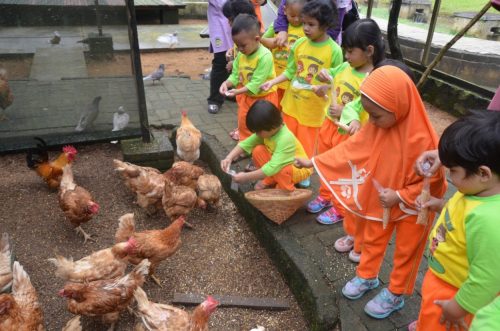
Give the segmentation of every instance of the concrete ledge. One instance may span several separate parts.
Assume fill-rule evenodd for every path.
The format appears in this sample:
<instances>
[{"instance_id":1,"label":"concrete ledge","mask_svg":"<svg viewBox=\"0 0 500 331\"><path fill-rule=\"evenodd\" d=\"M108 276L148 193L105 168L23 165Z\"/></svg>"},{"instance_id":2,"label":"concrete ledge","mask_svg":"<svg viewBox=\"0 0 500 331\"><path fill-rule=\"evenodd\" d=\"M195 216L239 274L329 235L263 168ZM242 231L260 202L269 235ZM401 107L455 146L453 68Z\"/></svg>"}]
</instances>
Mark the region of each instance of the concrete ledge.
<instances>
[{"instance_id":1,"label":"concrete ledge","mask_svg":"<svg viewBox=\"0 0 500 331\"><path fill-rule=\"evenodd\" d=\"M173 147L167 135L162 131L151 130L152 138L150 143L143 143L142 138L123 140L121 141L121 145L124 161L136 164L142 166L147 166L156 168L162 171L169 169L172 166L174 158L174 152Z\"/></svg>"}]
</instances>

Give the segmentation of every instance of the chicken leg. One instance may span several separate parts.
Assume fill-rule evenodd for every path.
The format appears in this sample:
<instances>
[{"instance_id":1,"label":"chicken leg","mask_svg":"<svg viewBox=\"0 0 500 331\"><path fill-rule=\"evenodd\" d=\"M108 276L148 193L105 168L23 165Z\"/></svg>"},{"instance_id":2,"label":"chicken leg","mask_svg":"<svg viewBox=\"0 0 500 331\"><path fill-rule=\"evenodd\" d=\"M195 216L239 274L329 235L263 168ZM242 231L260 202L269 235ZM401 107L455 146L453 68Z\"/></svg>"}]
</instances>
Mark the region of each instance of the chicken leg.
<instances>
[{"instance_id":1,"label":"chicken leg","mask_svg":"<svg viewBox=\"0 0 500 331\"><path fill-rule=\"evenodd\" d=\"M81 233L84 237L84 244L85 244L87 240L95 241L96 240L92 238L91 235L87 234L81 227L82 226L79 226L75 228L75 230L77 233Z\"/></svg>"}]
</instances>

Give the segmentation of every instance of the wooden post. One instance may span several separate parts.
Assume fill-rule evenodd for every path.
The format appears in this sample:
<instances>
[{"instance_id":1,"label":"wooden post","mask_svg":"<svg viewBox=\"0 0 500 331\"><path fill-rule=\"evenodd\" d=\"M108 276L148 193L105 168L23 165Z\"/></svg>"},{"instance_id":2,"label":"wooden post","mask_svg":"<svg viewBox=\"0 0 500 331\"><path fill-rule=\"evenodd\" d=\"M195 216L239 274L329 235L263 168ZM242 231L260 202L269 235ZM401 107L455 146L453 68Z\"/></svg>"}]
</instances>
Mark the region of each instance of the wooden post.
<instances>
[{"instance_id":1,"label":"wooden post","mask_svg":"<svg viewBox=\"0 0 500 331\"><path fill-rule=\"evenodd\" d=\"M374 2L374 0L368 0L368 4L366 18L371 18L372 10Z\"/></svg>"},{"instance_id":2,"label":"wooden post","mask_svg":"<svg viewBox=\"0 0 500 331\"><path fill-rule=\"evenodd\" d=\"M387 30L387 35L391 56L394 59L404 62L398 39L398 34L397 29L398 21L402 0L392 0Z\"/></svg>"},{"instance_id":3,"label":"wooden post","mask_svg":"<svg viewBox=\"0 0 500 331\"><path fill-rule=\"evenodd\" d=\"M435 30L435 28L437 21L438 15L440 8L441 0L435 0L435 1L431 18L431 20L429 25L429 29L424 50L421 61L421 64L425 66L427 64L430 51L432 44L433 35Z\"/></svg>"}]
</instances>

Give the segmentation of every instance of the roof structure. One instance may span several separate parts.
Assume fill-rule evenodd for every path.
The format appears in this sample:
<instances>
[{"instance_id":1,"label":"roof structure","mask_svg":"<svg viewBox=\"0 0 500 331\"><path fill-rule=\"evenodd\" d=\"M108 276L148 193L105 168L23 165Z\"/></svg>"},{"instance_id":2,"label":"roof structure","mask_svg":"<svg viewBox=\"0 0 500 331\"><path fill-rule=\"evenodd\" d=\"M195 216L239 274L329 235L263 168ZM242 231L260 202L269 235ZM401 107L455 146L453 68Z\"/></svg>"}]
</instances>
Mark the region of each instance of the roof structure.
<instances>
[{"instance_id":1,"label":"roof structure","mask_svg":"<svg viewBox=\"0 0 500 331\"><path fill-rule=\"evenodd\" d=\"M83 7L94 6L94 0L0 0L0 5L21 5L44 6L66 6ZM135 7L149 6L180 6L184 5L182 0L135 0ZM125 6L125 0L99 0L99 5L104 6Z\"/></svg>"}]
</instances>

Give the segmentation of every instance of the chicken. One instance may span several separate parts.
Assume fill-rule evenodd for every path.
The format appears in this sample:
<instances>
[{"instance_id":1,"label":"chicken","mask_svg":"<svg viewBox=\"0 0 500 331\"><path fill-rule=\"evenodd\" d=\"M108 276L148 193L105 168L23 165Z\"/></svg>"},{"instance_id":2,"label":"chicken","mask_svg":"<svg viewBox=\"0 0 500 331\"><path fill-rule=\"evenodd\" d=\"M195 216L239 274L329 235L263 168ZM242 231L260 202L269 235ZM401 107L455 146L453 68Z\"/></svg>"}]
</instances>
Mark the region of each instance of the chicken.
<instances>
[{"instance_id":1,"label":"chicken","mask_svg":"<svg viewBox=\"0 0 500 331\"><path fill-rule=\"evenodd\" d=\"M119 278L82 283L67 283L62 290L59 291L59 295L68 299L67 306L68 310L73 314L97 317L100 316L104 324L111 324L110 330L114 330L114 325L118 321L120 312L127 308L133 297L134 291L143 284L150 264L149 260L143 260L140 264L133 269L129 274Z\"/></svg>"},{"instance_id":2,"label":"chicken","mask_svg":"<svg viewBox=\"0 0 500 331\"><path fill-rule=\"evenodd\" d=\"M136 313L141 319L147 330L170 331L168 330L183 331L208 331L208 323L210 316L216 309L219 303L213 297L208 296L205 301L196 307L191 313L181 309L165 304L155 303L149 301L146 294L143 289L139 287L135 291L134 296L137 303Z\"/></svg>"},{"instance_id":3,"label":"chicken","mask_svg":"<svg viewBox=\"0 0 500 331\"><path fill-rule=\"evenodd\" d=\"M115 242L118 243L127 241L134 248L128 255L129 262L133 264L137 264L143 259L148 259L151 263L149 270L149 274L154 281L161 287L161 282L153 275L160 262L171 256L180 248L181 242L181 231L185 221L183 217L178 218L174 222L164 229L160 230L148 230L140 232L136 232L135 226L134 213L128 213L119 218L119 225L115 235Z\"/></svg>"},{"instance_id":4,"label":"chicken","mask_svg":"<svg viewBox=\"0 0 500 331\"><path fill-rule=\"evenodd\" d=\"M11 249L12 249L10 243L8 234L5 232L0 240L0 293L10 292L12 284L12 273L13 255Z\"/></svg>"},{"instance_id":5,"label":"chicken","mask_svg":"<svg viewBox=\"0 0 500 331\"><path fill-rule=\"evenodd\" d=\"M173 164L172 167L163 174L166 179L170 181L176 185L180 185L187 186L195 190L197 186L197 181L200 176L204 174L204 170L199 167L184 161L178 161Z\"/></svg>"},{"instance_id":6,"label":"chicken","mask_svg":"<svg viewBox=\"0 0 500 331\"><path fill-rule=\"evenodd\" d=\"M67 259L59 255L55 258L48 259L57 267L56 276L68 281L75 282L84 282L114 278L124 276L127 265L127 254L132 251L133 247L127 242L115 244L113 247L98 251L77 261L73 261L73 259Z\"/></svg>"},{"instance_id":7,"label":"chicken","mask_svg":"<svg viewBox=\"0 0 500 331\"><path fill-rule=\"evenodd\" d=\"M209 204L219 207L221 206L220 199L221 195L222 187L220 180L215 176L210 174L206 174L201 176L198 178L196 191L198 196L198 206L204 210L207 206Z\"/></svg>"},{"instance_id":8,"label":"chicken","mask_svg":"<svg viewBox=\"0 0 500 331\"><path fill-rule=\"evenodd\" d=\"M176 219L181 216L186 216L196 205L198 199L196 193L192 188L185 186L177 186L168 180L165 180L165 186L164 193L162 198L162 202L163 208L167 216L172 220ZM186 225L191 228L193 227L190 224L186 222Z\"/></svg>"},{"instance_id":9,"label":"chicken","mask_svg":"<svg viewBox=\"0 0 500 331\"><path fill-rule=\"evenodd\" d=\"M79 120L76 127L74 131L81 132L88 129L92 127L94 122L98 116L99 112L99 105L102 98L101 96L96 96L90 104L86 105L84 109L81 111Z\"/></svg>"},{"instance_id":10,"label":"chicken","mask_svg":"<svg viewBox=\"0 0 500 331\"><path fill-rule=\"evenodd\" d=\"M113 160L115 171L120 172L125 180L125 185L131 189L136 194L137 204L143 208L149 210L151 205L154 211L162 209L161 201L164 191L165 179L159 170L148 167L143 167L115 159Z\"/></svg>"},{"instance_id":11,"label":"chicken","mask_svg":"<svg viewBox=\"0 0 500 331\"><path fill-rule=\"evenodd\" d=\"M82 187L75 184L73 178L73 174L71 165L66 165L63 169L63 175L61 180L59 192L58 196L59 200L59 204L65 216L72 224L77 232L81 232L84 237L84 244L89 239L93 239L81 228L81 224L89 221L99 210L99 206L93 199L90 193Z\"/></svg>"},{"instance_id":12,"label":"chicken","mask_svg":"<svg viewBox=\"0 0 500 331\"><path fill-rule=\"evenodd\" d=\"M68 321L66 325L63 327L62 331L82 331L81 320L80 322L80 318L79 314Z\"/></svg>"},{"instance_id":13,"label":"chicken","mask_svg":"<svg viewBox=\"0 0 500 331\"><path fill-rule=\"evenodd\" d=\"M181 124L177 130L176 135L177 155L183 160L187 162L192 163L199 158L200 154L200 150L201 140L202 136L200 131L195 127L189 119L186 112L183 110L182 115Z\"/></svg>"},{"instance_id":14,"label":"chicken","mask_svg":"<svg viewBox=\"0 0 500 331\"><path fill-rule=\"evenodd\" d=\"M43 315L38 300L38 296L35 289L31 283L30 278L18 261L13 263L13 279L12 294L0 294L0 330L5 331L40 331L45 330L43 322Z\"/></svg>"},{"instance_id":15,"label":"chicken","mask_svg":"<svg viewBox=\"0 0 500 331\"><path fill-rule=\"evenodd\" d=\"M36 148L28 151L27 158L27 163L28 167L36 171L37 174L48 184L49 188L54 189L59 188L62 174L62 168L66 165L72 163L76 157L77 151L73 146L64 146L62 150L63 152L53 161L49 161L46 143L43 139L35 137L35 140L39 141Z\"/></svg>"},{"instance_id":16,"label":"chicken","mask_svg":"<svg viewBox=\"0 0 500 331\"><path fill-rule=\"evenodd\" d=\"M0 69L0 107L2 110L2 112L0 112L0 121L3 121L8 119L6 115L4 114L3 110L4 110L10 106L13 102L14 101L14 97L11 89L9 86L8 82L7 73L5 69Z\"/></svg>"}]
</instances>

